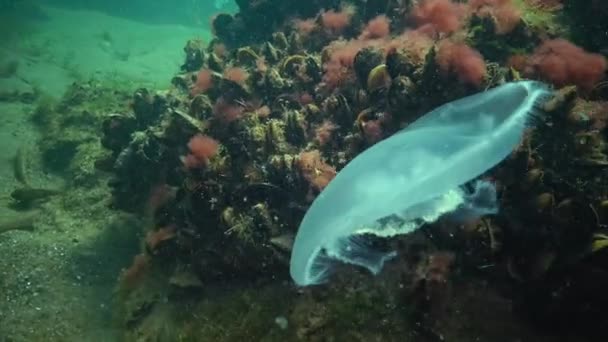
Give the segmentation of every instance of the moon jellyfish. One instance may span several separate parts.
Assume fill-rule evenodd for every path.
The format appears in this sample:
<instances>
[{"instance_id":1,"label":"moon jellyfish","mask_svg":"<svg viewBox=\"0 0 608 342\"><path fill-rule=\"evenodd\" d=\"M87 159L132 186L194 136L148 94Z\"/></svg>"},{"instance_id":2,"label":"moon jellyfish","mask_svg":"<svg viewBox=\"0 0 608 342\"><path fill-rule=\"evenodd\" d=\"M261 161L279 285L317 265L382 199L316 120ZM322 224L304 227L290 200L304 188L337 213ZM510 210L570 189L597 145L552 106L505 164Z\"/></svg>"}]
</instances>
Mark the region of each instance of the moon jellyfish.
<instances>
[{"instance_id":1,"label":"moon jellyfish","mask_svg":"<svg viewBox=\"0 0 608 342\"><path fill-rule=\"evenodd\" d=\"M367 242L366 235L386 237L410 233L425 224L434 222L445 214L478 216L498 212L495 187L492 183L474 179L506 158L520 142L525 129L531 124L538 113L538 104L551 95L546 85L532 81L520 81L505 84L484 92L448 103L426 114L399 132L367 149L344 167L314 201L301 222L291 254L290 273L296 284L303 286L321 283L327 280L337 261L362 266L377 274L386 261L394 257L397 253L376 250ZM398 217L398 224L388 218Z\"/></svg>"}]
</instances>

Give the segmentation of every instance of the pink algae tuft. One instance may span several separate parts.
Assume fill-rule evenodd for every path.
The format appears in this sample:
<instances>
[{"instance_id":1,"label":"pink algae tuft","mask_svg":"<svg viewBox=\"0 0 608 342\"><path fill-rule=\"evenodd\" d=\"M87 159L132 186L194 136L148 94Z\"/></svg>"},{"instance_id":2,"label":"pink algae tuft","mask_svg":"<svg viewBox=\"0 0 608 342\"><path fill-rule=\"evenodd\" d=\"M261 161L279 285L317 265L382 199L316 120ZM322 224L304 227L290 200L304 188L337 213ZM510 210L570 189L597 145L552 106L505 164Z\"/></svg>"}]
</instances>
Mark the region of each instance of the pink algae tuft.
<instances>
[{"instance_id":1,"label":"pink algae tuft","mask_svg":"<svg viewBox=\"0 0 608 342\"><path fill-rule=\"evenodd\" d=\"M455 3L449 0L423 0L414 8L411 14L411 18L418 28L424 27L424 30L434 32L437 34L441 33L448 34L456 31L461 27L463 23L462 21L465 13L464 8L461 4Z\"/></svg>"},{"instance_id":2,"label":"pink algae tuft","mask_svg":"<svg viewBox=\"0 0 608 342\"><path fill-rule=\"evenodd\" d=\"M390 24L391 22L386 15L379 15L369 21L363 30L358 39L376 39L385 38L389 37L390 33Z\"/></svg>"},{"instance_id":3,"label":"pink algae tuft","mask_svg":"<svg viewBox=\"0 0 608 342\"><path fill-rule=\"evenodd\" d=\"M197 134L190 139L188 146L190 153L181 159L182 161L187 168L190 169L202 167L208 165L210 159L217 154L219 147L219 143L215 139L201 134Z\"/></svg>"},{"instance_id":4,"label":"pink algae tuft","mask_svg":"<svg viewBox=\"0 0 608 342\"><path fill-rule=\"evenodd\" d=\"M481 84L486 73L486 66L482 56L479 52L465 44L461 43L454 43L449 41L445 41L440 44L436 57L437 61L443 73L454 73L461 82L478 86Z\"/></svg>"},{"instance_id":5,"label":"pink algae tuft","mask_svg":"<svg viewBox=\"0 0 608 342\"><path fill-rule=\"evenodd\" d=\"M335 168L329 165L322 160L320 152L316 150L315 150L301 152L296 164L302 175L309 183L312 189L318 192L324 189L335 176L336 172Z\"/></svg>"},{"instance_id":6,"label":"pink algae tuft","mask_svg":"<svg viewBox=\"0 0 608 342\"><path fill-rule=\"evenodd\" d=\"M342 33L350 24L353 13L349 8L338 11L332 10L326 11L321 13L321 21L322 25L328 32L336 34Z\"/></svg>"},{"instance_id":7,"label":"pink algae tuft","mask_svg":"<svg viewBox=\"0 0 608 342\"><path fill-rule=\"evenodd\" d=\"M574 85L578 86L584 90L590 90L599 82L603 79L607 67L606 60L602 55L587 52L581 48L564 39L551 39L543 42L535 51L533 55L529 57L525 73L529 76L537 76L549 81L557 86Z\"/></svg>"},{"instance_id":8,"label":"pink algae tuft","mask_svg":"<svg viewBox=\"0 0 608 342\"><path fill-rule=\"evenodd\" d=\"M196 81L191 90L190 95L194 96L204 92L211 88L213 84L212 73L209 69L202 69L197 73Z\"/></svg>"}]
</instances>

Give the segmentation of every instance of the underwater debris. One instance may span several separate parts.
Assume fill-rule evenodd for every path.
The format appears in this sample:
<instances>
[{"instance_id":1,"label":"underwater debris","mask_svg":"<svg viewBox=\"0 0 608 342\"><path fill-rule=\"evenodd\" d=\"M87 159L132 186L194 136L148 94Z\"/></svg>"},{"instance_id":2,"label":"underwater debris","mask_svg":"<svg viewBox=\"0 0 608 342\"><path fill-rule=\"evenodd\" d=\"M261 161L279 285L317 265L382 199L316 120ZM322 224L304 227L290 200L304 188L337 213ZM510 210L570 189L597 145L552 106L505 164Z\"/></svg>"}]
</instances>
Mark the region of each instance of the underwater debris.
<instances>
[{"instance_id":1,"label":"underwater debris","mask_svg":"<svg viewBox=\"0 0 608 342\"><path fill-rule=\"evenodd\" d=\"M375 274L379 272L387 260L395 256L394 252L375 251L367 247L363 234L385 237L408 233L427 223L433 222L443 215L461 209L468 217L497 212L495 186L485 181L477 181L473 193L467 193L459 188L503 160L520 142L524 130L537 113L538 103L544 101L550 94L545 84L529 81L511 83L446 104L425 115L400 132L368 149L346 165L315 200L302 221L295 240L290 266L291 276L298 285L304 286L325 282L332 269L332 259L365 267ZM377 221L392 215L401 216L405 222L399 226L384 226ZM408 153L394 153L397 149Z\"/></svg>"}]
</instances>

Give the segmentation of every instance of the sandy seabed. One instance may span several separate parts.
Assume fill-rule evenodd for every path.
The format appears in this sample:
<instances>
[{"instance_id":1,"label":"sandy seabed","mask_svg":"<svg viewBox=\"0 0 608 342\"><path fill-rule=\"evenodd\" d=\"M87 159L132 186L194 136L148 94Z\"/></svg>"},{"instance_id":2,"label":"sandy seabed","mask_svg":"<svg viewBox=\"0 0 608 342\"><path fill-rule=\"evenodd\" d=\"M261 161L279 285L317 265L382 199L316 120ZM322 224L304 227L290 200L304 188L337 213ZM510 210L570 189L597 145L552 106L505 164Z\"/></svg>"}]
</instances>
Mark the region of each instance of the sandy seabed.
<instances>
[{"instance_id":1,"label":"sandy seabed","mask_svg":"<svg viewBox=\"0 0 608 342\"><path fill-rule=\"evenodd\" d=\"M30 150L29 175L33 187L61 188L65 180L43 170L35 149L39 142L39 130L29 120L36 104L0 101L0 143L2 147L0 170L0 224L29 215L36 215L35 231L6 231L0 235L0 341L115 341L116 336L111 327L111 309L112 291L120 270L130 263L132 255L138 251L138 227L131 219L108 209L105 201L108 197L107 188L82 191L76 189L55 198L33 211L18 211L11 207L10 191L20 186L14 177L11 159L19 148ZM134 88L144 86L156 89L165 89L183 60L182 48L187 40L193 38L209 39L210 33L198 28L173 25L148 25L94 12L44 8L48 18L24 22L14 18L24 26L0 34L11 39L0 41L0 63L16 61L19 66L14 74L0 76L0 91L33 92L35 88L45 95L59 98L72 83L94 80Z\"/></svg>"}]
</instances>

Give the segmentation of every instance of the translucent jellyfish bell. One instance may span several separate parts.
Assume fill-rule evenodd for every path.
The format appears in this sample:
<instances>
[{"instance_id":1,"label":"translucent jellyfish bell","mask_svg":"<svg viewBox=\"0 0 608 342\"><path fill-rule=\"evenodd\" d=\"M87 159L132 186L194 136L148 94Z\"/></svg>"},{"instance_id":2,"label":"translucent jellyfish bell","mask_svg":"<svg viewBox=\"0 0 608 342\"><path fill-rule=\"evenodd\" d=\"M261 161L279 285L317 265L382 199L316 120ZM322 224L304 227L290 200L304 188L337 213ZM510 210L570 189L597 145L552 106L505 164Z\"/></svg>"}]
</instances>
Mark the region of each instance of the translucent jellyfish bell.
<instances>
[{"instance_id":1,"label":"translucent jellyfish bell","mask_svg":"<svg viewBox=\"0 0 608 342\"><path fill-rule=\"evenodd\" d=\"M363 266L375 274L381 270L385 261L395 256L394 252L382 252L371 249L362 237L366 234L385 237L409 233L424 224L436 221L441 216L452 212L476 216L497 212L495 187L488 182L476 181L473 191L464 191L463 186L506 158L521 140L524 130L537 113L538 103L543 101L551 94L543 83L529 81L521 81L506 84L444 105L428 113L401 131L369 148L345 166L315 200L305 215L297 233L291 256L290 273L296 284L303 286L324 282L337 261ZM386 224L386 217L399 217L399 224Z\"/></svg>"}]
</instances>

